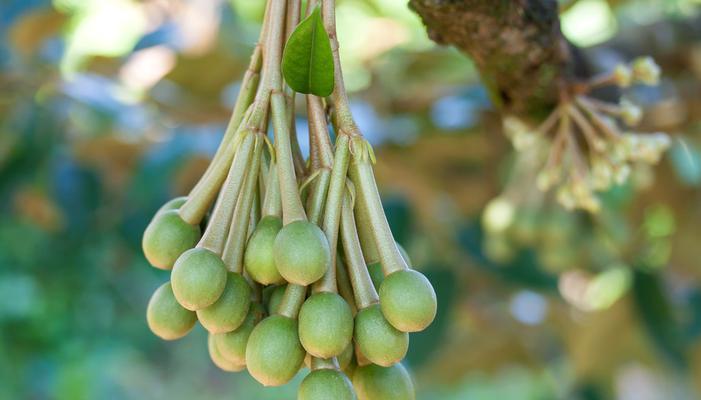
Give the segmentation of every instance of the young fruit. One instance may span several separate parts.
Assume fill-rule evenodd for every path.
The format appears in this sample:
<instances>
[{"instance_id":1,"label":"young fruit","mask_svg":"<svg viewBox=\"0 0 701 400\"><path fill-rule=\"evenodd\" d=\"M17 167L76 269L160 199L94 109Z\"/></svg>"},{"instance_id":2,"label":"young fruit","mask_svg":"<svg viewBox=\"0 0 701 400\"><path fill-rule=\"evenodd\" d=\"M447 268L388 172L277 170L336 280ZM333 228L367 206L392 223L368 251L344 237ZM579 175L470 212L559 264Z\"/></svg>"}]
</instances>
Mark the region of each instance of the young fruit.
<instances>
[{"instance_id":1,"label":"young fruit","mask_svg":"<svg viewBox=\"0 0 701 400\"><path fill-rule=\"evenodd\" d=\"M224 290L220 297L211 305L203 309L197 310L197 316L202 326L211 333L221 333L230 332L236 329L242 324L248 313L250 302L251 289L245 279L239 273L229 272Z\"/></svg>"},{"instance_id":2,"label":"young fruit","mask_svg":"<svg viewBox=\"0 0 701 400\"><path fill-rule=\"evenodd\" d=\"M259 382L265 386L277 386L285 384L292 379L299 370L306 354L299 340L297 322L296 320L280 315L273 315L263 320L254 328L249 337L246 352L246 363L249 373Z\"/></svg>"},{"instance_id":3,"label":"young fruit","mask_svg":"<svg viewBox=\"0 0 701 400\"><path fill-rule=\"evenodd\" d=\"M262 318L264 314L263 306L258 303L252 303L247 316L243 323L235 331L218 334L213 334L212 336L219 353L222 357L235 365L246 365L246 359L245 355L249 336L255 326Z\"/></svg>"},{"instance_id":4,"label":"young fruit","mask_svg":"<svg viewBox=\"0 0 701 400\"><path fill-rule=\"evenodd\" d=\"M253 280L265 285L282 283L284 281L275 264L273 253L273 248L275 239L282 227L282 222L280 218L276 216L265 216L260 221L256 227L247 245L244 258L244 265L246 270Z\"/></svg>"},{"instance_id":5,"label":"young fruit","mask_svg":"<svg viewBox=\"0 0 701 400\"><path fill-rule=\"evenodd\" d=\"M323 231L315 224L305 221L295 221L283 227L276 237L273 250L275 263L279 272L286 281L303 286L312 284L323 276L330 261L330 249Z\"/></svg>"},{"instance_id":6,"label":"young fruit","mask_svg":"<svg viewBox=\"0 0 701 400\"><path fill-rule=\"evenodd\" d=\"M355 318L354 335L355 340L361 351L364 356L373 363L384 366L389 366L402 360L406 354L409 343L409 337L407 333L399 331L392 326L384 317L378 304L374 304L358 312Z\"/></svg>"},{"instance_id":7,"label":"young fruit","mask_svg":"<svg viewBox=\"0 0 701 400\"><path fill-rule=\"evenodd\" d=\"M430 325L436 315L437 303L435 291L427 278L419 272L414 270L402 270L394 272L386 277L379 289L380 304L384 317L397 329L404 332L418 332Z\"/></svg>"},{"instance_id":8,"label":"young fruit","mask_svg":"<svg viewBox=\"0 0 701 400\"><path fill-rule=\"evenodd\" d=\"M223 357L220 352L214 339L212 334L208 334L208 351L211 359L216 366L221 369L228 372L237 372L243 370L245 367L245 365L235 363L228 360Z\"/></svg>"},{"instance_id":9,"label":"young fruit","mask_svg":"<svg viewBox=\"0 0 701 400\"><path fill-rule=\"evenodd\" d=\"M177 210L168 210L157 213L146 229L142 239L142 245L143 251L148 261L155 267L167 270L172 268L175 262L182 253L196 245L200 237L200 230L199 226L190 225L181 218Z\"/></svg>"},{"instance_id":10,"label":"young fruit","mask_svg":"<svg viewBox=\"0 0 701 400\"><path fill-rule=\"evenodd\" d=\"M356 369L353 376L353 385L355 389L359 400L415 400L415 395L413 383L409 374L402 364L398 363L392 366L386 367L370 364Z\"/></svg>"},{"instance_id":11,"label":"young fruit","mask_svg":"<svg viewBox=\"0 0 701 400\"><path fill-rule=\"evenodd\" d=\"M195 311L212 305L221 295L226 285L227 275L225 264L217 254L205 248L195 248L187 251L180 256L176 262L171 273L171 281L174 294L179 303L187 309Z\"/></svg>"},{"instance_id":12,"label":"young fruit","mask_svg":"<svg viewBox=\"0 0 701 400\"><path fill-rule=\"evenodd\" d=\"M318 369L308 374L302 382L298 390L298 400L352 400L356 399L352 385L349 379L342 372L332 369Z\"/></svg>"},{"instance_id":13,"label":"young fruit","mask_svg":"<svg viewBox=\"0 0 701 400\"><path fill-rule=\"evenodd\" d=\"M149 327L154 334L166 340L174 340L185 336L194 326L197 320L196 314L182 307L177 301L174 296L170 282L166 282L157 289L153 294L147 306L147 322Z\"/></svg>"},{"instance_id":14,"label":"young fruit","mask_svg":"<svg viewBox=\"0 0 701 400\"><path fill-rule=\"evenodd\" d=\"M353 333L353 316L350 307L342 297L335 293L322 292L311 295L303 304L298 314L299 332L300 340L307 352L316 357L327 359L341 354L351 341Z\"/></svg>"}]
</instances>

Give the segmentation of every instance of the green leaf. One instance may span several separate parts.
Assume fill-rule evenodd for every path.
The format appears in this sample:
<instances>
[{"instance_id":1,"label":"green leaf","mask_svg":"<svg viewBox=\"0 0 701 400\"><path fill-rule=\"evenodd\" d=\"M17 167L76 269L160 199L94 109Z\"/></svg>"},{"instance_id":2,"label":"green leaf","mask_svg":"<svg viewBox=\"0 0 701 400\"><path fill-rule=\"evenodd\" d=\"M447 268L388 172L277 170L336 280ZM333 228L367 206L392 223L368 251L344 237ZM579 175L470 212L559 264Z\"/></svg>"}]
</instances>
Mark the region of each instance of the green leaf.
<instances>
[{"instance_id":1,"label":"green leaf","mask_svg":"<svg viewBox=\"0 0 701 400\"><path fill-rule=\"evenodd\" d=\"M330 96L334 87L334 66L329 37L324 28L319 6L311 14L298 25L288 40L284 50L282 65L282 71L287 84L298 93L312 94L322 97Z\"/></svg>"}]
</instances>

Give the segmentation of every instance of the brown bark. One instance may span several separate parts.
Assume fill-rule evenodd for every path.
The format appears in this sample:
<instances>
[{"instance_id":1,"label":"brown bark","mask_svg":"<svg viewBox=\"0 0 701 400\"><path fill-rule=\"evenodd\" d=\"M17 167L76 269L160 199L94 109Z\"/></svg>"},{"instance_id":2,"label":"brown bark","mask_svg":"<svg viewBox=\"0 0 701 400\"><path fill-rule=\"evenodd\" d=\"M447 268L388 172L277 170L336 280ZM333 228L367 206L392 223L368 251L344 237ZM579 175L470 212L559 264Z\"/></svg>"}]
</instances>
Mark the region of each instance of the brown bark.
<instances>
[{"instance_id":1,"label":"brown bark","mask_svg":"<svg viewBox=\"0 0 701 400\"><path fill-rule=\"evenodd\" d=\"M556 103L561 93L561 88L569 75L568 62L570 52L560 30L557 0L410 0L409 6L421 16L431 39L440 44L453 45L470 56L480 72L482 80L496 105L505 112L527 117L542 116Z\"/></svg>"}]
</instances>

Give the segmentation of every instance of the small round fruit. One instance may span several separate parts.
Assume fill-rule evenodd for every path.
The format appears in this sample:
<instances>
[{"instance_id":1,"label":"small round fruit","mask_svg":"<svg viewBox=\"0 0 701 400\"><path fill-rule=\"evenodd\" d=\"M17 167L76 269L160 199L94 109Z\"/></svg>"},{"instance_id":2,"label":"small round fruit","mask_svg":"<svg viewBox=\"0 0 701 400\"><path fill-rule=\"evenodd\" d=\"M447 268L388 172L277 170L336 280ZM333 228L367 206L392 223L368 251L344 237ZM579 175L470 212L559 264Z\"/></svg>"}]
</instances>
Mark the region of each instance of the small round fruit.
<instances>
[{"instance_id":1,"label":"small round fruit","mask_svg":"<svg viewBox=\"0 0 701 400\"><path fill-rule=\"evenodd\" d=\"M322 292L314 294L305 301L300 309L298 317L300 341L308 353L316 357L327 359L341 354L351 341L353 333L353 316L350 307L342 297L335 293Z\"/></svg>"},{"instance_id":2,"label":"small round fruit","mask_svg":"<svg viewBox=\"0 0 701 400\"><path fill-rule=\"evenodd\" d=\"M282 227L276 238L274 245L274 260L278 270L284 279L288 282L304 286L312 284L323 276L330 261L330 249L326 238L322 230L314 224L306 221L296 221Z\"/></svg>"},{"instance_id":3,"label":"small round fruit","mask_svg":"<svg viewBox=\"0 0 701 400\"><path fill-rule=\"evenodd\" d=\"M153 294L147 306L147 322L149 327L154 334L165 340L174 340L185 336L194 326L197 320L196 314L182 307L177 301L174 296L170 282L166 282L157 289Z\"/></svg>"},{"instance_id":4,"label":"small round fruit","mask_svg":"<svg viewBox=\"0 0 701 400\"><path fill-rule=\"evenodd\" d=\"M352 400L356 399L352 384L346 375L339 371L332 369L318 369L308 374L301 383L298 392L297 400Z\"/></svg>"},{"instance_id":5,"label":"small round fruit","mask_svg":"<svg viewBox=\"0 0 701 400\"><path fill-rule=\"evenodd\" d=\"M253 280L265 285L282 283L284 280L278 271L273 255L273 249L276 237L283 226L280 218L276 216L265 216L260 220L247 244L244 259L244 265L246 270Z\"/></svg>"},{"instance_id":6,"label":"small round fruit","mask_svg":"<svg viewBox=\"0 0 701 400\"><path fill-rule=\"evenodd\" d=\"M214 364L219 368L225 371L230 372L237 372L243 370L245 367L245 365L237 364L226 359L222 356L220 352L214 339L212 334L208 334L208 349L210 357Z\"/></svg>"},{"instance_id":7,"label":"small round fruit","mask_svg":"<svg viewBox=\"0 0 701 400\"><path fill-rule=\"evenodd\" d=\"M287 285L280 285L273 288L270 294L267 305L267 310L269 315L275 314L278 308L282 301Z\"/></svg>"},{"instance_id":8,"label":"small round fruit","mask_svg":"<svg viewBox=\"0 0 701 400\"><path fill-rule=\"evenodd\" d=\"M429 326L435 317L437 308L436 294L429 280L420 272L413 270L402 270L394 272L386 277L379 289L380 305L385 318L397 329L404 332L419 332Z\"/></svg>"},{"instance_id":9,"label":"small round fruit","mask_svg":"<svg viewBox=\"0 0 701 400\"><path fill-rule=\"evenodd\" d=\"M177 210L169 210L157 213L144 232L142 243L143 252L149 263L155 267L166 270L171 269L178 258L185 251L194 247L200 238L200 230L199 226L190 225L183 220Z\"/></svg>"},{"instance_id":10,"label":"small round fruit","mask_svg":"<svg viewBox=\"0 0 701 400\"><path fill-rule=\"evenodd\" d=\"M177 210L186 202L187 198L187 196L181 196L172 199L168 201L160 207L156 213L156 215L162 212L168 211L171 210Z\"/></svg>"},{"instance_id":11,"label":"small round fruit","mask_svg":"<svg viewBox=\"0 0 701 400\"><path fill-rule=\"evenodd\" d=\"M409 337L407 333L399 331L392 326L384 317L378 304L374 304L358 312L355 318L354 335L355 340L361 352L367 359L373 363L384 366L389 366L402 360L406 354L409 343Z\"/></svg>"},{"instance_id":12,"label":"small round fruit","mask_svg":"<svg viewBox=\"0 0 701 400\"><path fill-rule=\"evenodd\" d=\"M187 251L180 256L176 262L171 273L171 281L175 297L182 306L193 311L202 309L211 305L220 297L226 285L227 277L226 269L223 261L216 253L204 248L195 248Z\"/></svg>"},{"instance_id":13,"label":"small round fruit","mask_svg":"<svg viewBox=\"0 0 701 400\"><path fill-rule=\"evenodd\" d=\"M353 385L355 389L359 400L415 400L415 394L413 382L409 374L402 364L398 363L392 366L386 367L370 364L356 369L353 375Z\"/></svg>"},{"instance_id":14,"label":"small round fruit","mask_svg":"<svg viewBox=\"0 0 701 400\"><path fill-rule=\"evenodd\" d=\"M246 360L245 355L249 336L255 326L262 318L264 311L263 306L257 303L252 303L248 314L244 322L235 331L218 334L213 334L212 336L220 355L227 360L235 365L246 365Z\"/></svg>"},{"instance_id":15,"label":"small round fruit","mask_svg":"<svg viewBox=\"0 0 701 400\"><path fill-rule=\"evenodd\" d=\"M297 321L293 319L279 315L273 315L263 320L254 328L249 337L246 352L246 362L249 373L259 382L265 386L280 386L290 381L299 370L303 362L306 352L299 341Z\"/></svg>"},{"instance_id":16,"label":"small round fruit","mask_svg":"<svg viewBox=\"0 0 701 400\"><path fill-rule=\"evenodd\" d=\"M216 302L205 308L197 311L197 316L202 326L211 333L221 333L230 332L236 329L242 324L248 313L250 302L251 291L250 287L244 278L239 273L229 272L224 291Z\"/></svg>"}]
</instances>

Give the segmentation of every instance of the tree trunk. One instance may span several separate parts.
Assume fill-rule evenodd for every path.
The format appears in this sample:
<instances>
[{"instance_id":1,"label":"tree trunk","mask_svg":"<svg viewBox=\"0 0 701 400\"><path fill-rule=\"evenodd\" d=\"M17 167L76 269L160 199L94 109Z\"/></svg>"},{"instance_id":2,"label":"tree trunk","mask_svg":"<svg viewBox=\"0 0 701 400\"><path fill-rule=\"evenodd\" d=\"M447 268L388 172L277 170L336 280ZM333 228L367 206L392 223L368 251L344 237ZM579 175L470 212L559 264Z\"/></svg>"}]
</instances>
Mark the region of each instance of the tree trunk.
<instances>
[{"instance_id":1,"label":"tree trunk","mask_svg":"<svg viewBox=\"0 0 701 400\"><path fill-rule=\"evenodd\" d=\"M557 0L410 0L409 6L421 16L431 39L440 44L453 45L470 56L477 67L495 105L504 112L524 117L542 117L556 104L572 74L569 62L571 52L560 30Z\"/></svg>"}]
</instances>

